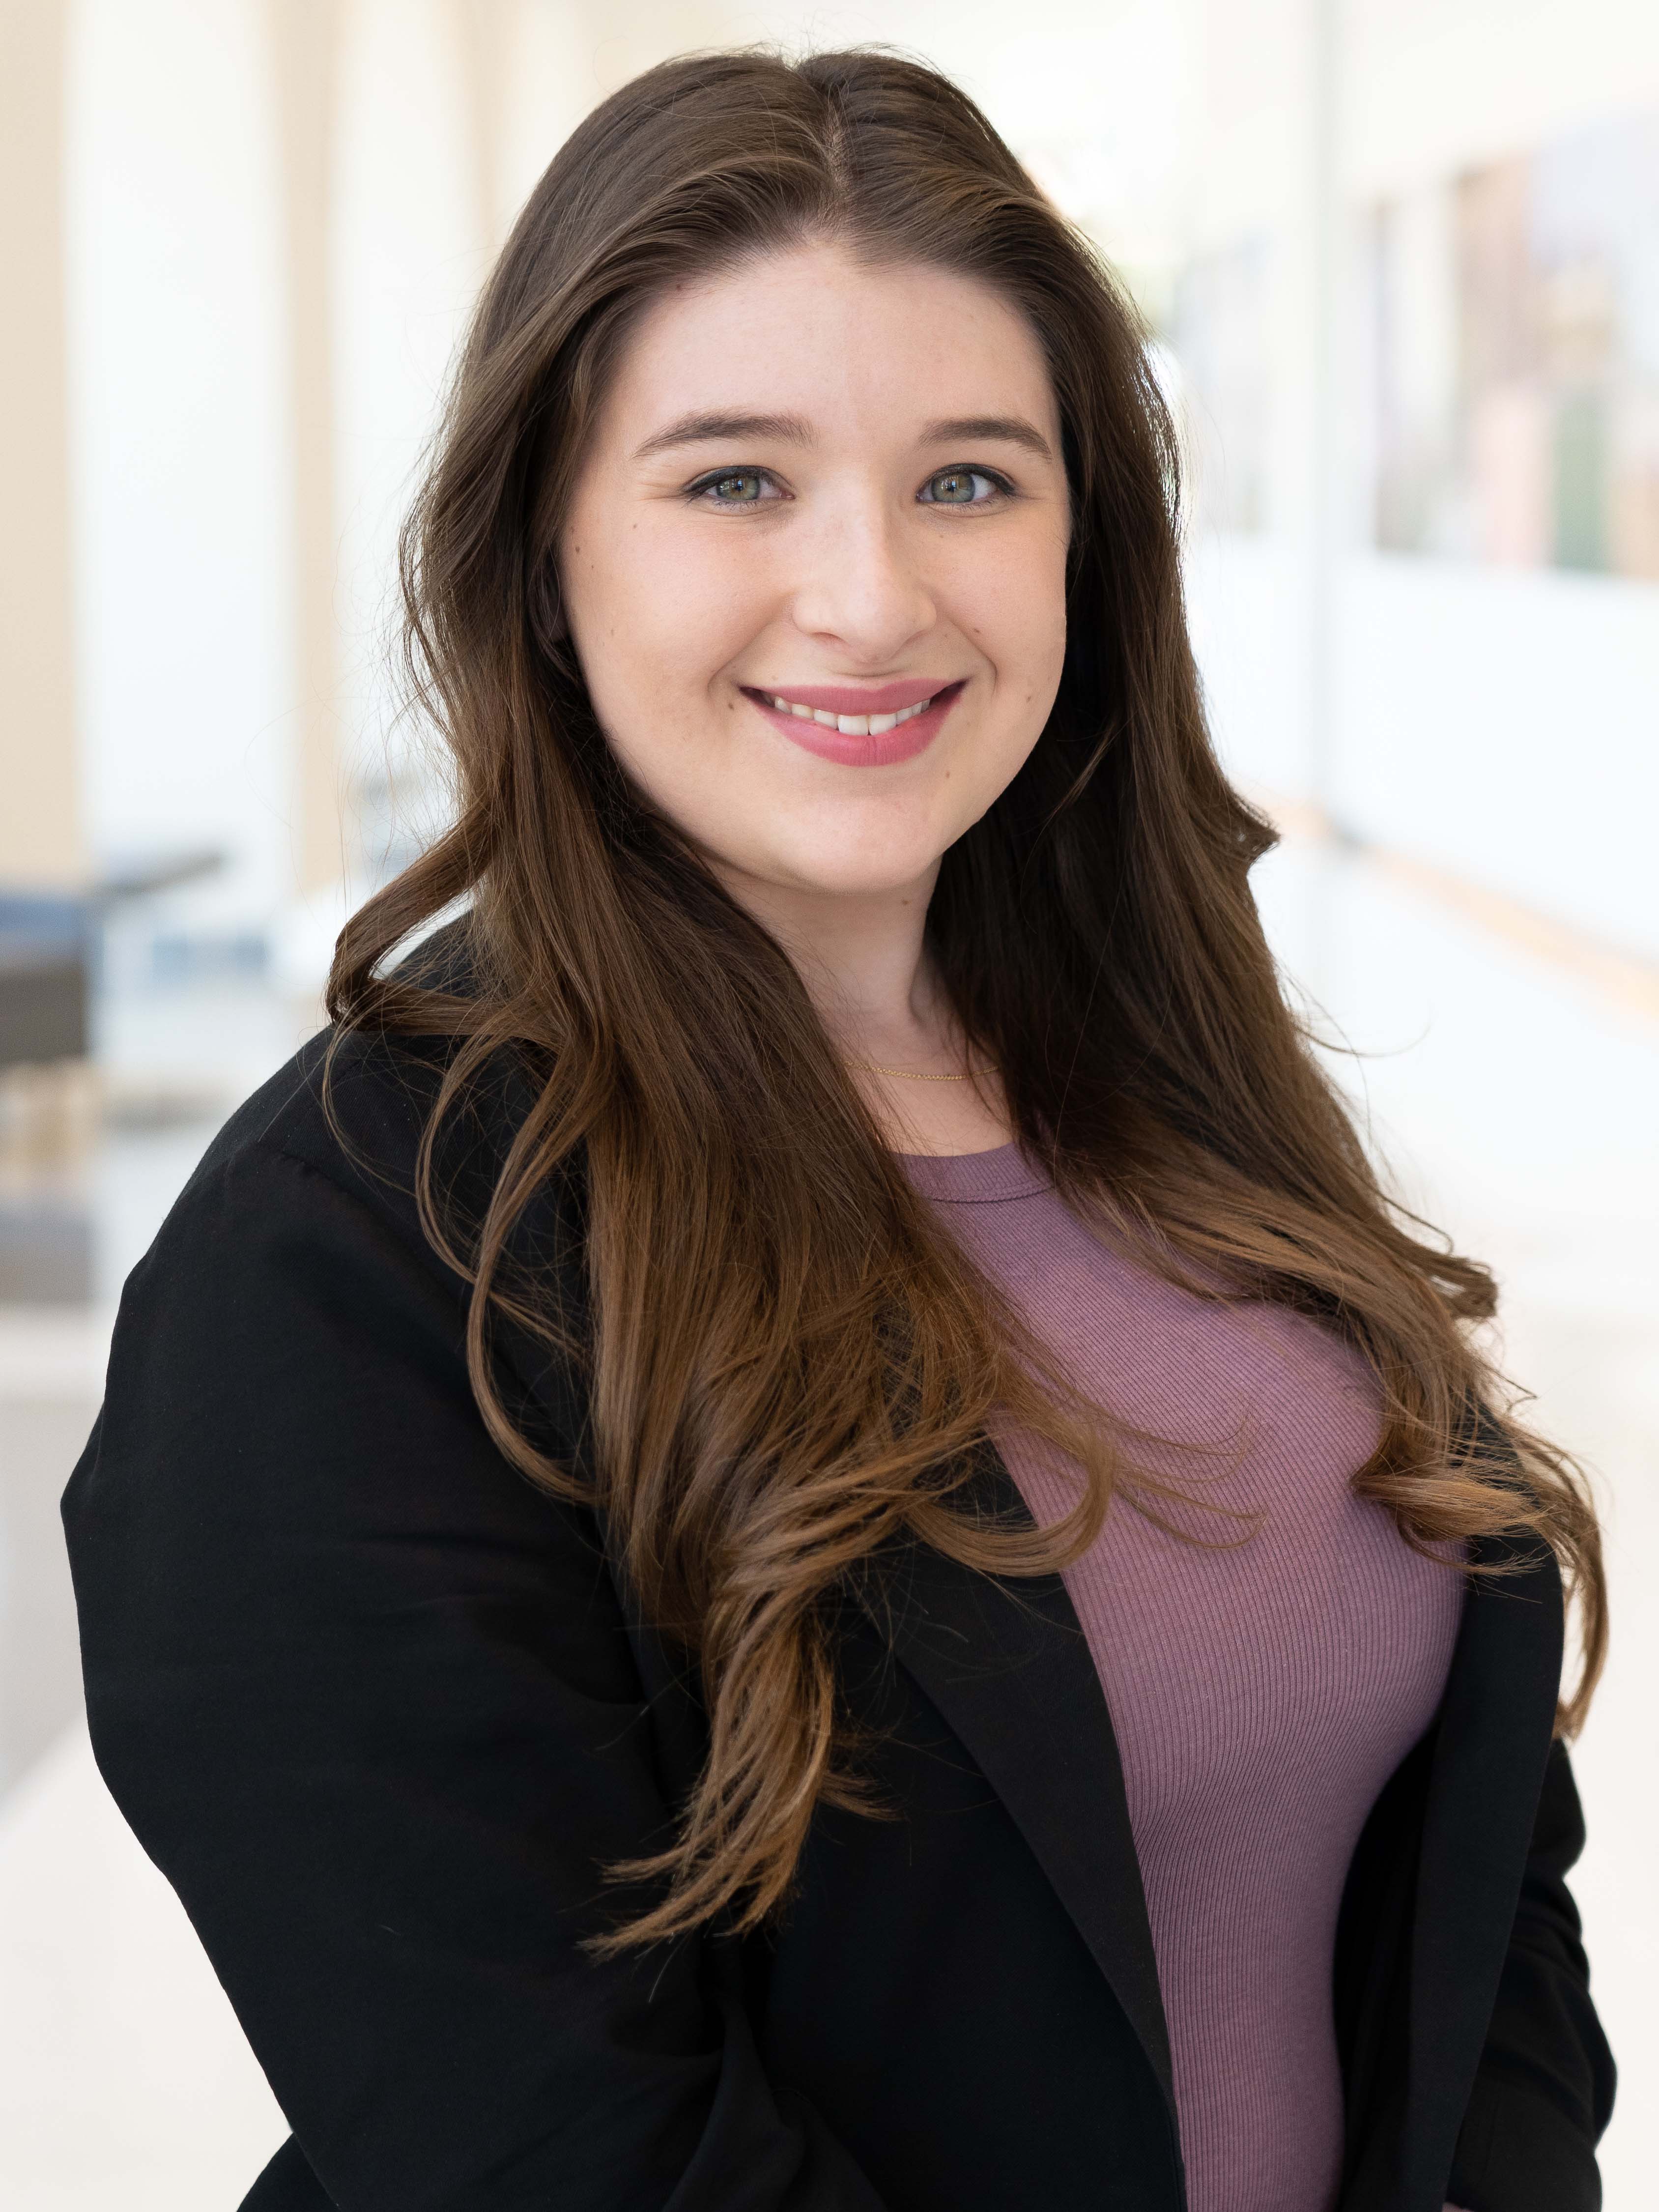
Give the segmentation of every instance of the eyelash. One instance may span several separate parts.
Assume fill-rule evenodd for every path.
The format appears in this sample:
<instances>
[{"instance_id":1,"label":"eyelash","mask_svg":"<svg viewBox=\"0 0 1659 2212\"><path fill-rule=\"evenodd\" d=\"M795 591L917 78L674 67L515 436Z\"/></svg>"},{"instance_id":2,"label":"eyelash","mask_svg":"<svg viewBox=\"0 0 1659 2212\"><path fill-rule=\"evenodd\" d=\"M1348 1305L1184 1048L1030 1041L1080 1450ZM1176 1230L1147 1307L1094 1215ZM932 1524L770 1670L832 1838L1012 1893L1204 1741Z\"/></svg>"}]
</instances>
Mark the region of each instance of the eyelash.
<instances>
[{"instance_id":1,"label":"eyelash","mask_svg":"<svg viewBox=\"0 0 1659 2212\"><path fill-rule=\"evenodd\" d=\"M687 503L705 503L720 511L735 512L745 507L783 503L781 501L705 500L704 495L717 483L734 477L753 477L775 486L777 480L770 471L757 467L725 468L708 474L688 487L684 495ZM932 472L925 483L930 484L943 477L957 474L980 477L990 484L998 498L1013 495L1014 488L1010 480L988 467L963 464L950 465ZM976 500L966 502L921 501L917 503L983 508L994 503L993 500Z\"/></svg>"}]
</instances>

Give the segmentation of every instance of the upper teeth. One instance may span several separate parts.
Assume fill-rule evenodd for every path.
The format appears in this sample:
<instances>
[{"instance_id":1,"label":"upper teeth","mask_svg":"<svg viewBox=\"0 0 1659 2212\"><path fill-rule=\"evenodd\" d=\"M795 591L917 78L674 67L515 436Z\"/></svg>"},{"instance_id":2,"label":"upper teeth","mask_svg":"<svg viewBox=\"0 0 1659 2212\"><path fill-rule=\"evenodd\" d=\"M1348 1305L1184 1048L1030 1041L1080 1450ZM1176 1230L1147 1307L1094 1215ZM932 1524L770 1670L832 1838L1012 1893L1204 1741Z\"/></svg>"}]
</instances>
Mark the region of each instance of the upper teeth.
<instances>
[{"instance_id":1,"label":"upper teeth","mask_svg":"<svg viewBox=\"0 0 1659 2212\"><path fill-rule=\"evenodd\" d=\"M921 713L932 703L931 697L891 714L865 715L838 714L824 709L815 709L774 694L771 702L776 710L812 720L823 726L836 729L842 734L881 734Z\"/></svg>"}]
</instances>

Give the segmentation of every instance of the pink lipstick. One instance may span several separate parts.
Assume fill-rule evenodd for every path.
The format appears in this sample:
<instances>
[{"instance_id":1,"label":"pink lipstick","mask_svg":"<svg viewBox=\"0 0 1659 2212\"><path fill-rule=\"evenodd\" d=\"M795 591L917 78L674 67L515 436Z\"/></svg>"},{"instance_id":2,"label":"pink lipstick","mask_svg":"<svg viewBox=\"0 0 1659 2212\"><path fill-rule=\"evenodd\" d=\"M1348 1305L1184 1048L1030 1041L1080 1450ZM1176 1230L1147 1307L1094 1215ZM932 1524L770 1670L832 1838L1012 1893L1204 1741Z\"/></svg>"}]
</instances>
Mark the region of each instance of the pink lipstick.
<instances>
[{"instance_id":1,"label":"pink lipstick","mask_svg":"<svg viewBox=\"0 0 1659 2212\"><path fill-rule=\"evenodd\" d=\"M795 685L782 694L745 686L744 694L783 734L806 750L842 765L862 768L889 765L916 756L932 742L964 688L967 678L938 685L921 678L865 687Z\"/></svg>"}]
</instances>

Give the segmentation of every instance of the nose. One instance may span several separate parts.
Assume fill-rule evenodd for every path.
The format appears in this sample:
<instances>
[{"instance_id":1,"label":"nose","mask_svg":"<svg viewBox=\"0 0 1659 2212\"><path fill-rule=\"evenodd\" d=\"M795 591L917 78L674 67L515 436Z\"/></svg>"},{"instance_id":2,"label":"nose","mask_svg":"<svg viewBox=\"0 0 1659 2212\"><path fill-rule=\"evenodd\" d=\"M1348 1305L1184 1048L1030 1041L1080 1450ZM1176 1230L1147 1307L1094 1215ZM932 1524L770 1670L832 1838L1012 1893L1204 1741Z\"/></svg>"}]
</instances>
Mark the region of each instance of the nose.
<instances>
[{"instance_id":1,"label":"nose","mask_svg":"<svg viewBox=\"0 0 1659 2212\"><path fill-rule=\"evenodd\" d=\"M878 494L851 495L827 505L817 527L803 536L804 566L793 599L793 617L799 630L831 646L850 667L878 669L896 664L912 641L931 629L937 619L937 608L921 568L921 550Z\"/></svg>"}]
</instances>

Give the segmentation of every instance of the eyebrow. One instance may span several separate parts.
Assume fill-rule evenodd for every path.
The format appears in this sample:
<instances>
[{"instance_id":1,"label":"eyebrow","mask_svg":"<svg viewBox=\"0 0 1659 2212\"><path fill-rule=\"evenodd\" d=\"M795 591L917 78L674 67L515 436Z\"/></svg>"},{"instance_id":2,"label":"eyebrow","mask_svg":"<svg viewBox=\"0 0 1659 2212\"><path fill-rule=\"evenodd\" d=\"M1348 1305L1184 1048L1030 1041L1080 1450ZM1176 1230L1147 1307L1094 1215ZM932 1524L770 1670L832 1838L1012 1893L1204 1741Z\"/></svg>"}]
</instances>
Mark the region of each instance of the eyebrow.
<instances>
[{"instance_id":1,"label":"eyebrow","mask_svg":"<svg viewBox=\"0 0 1659 2212\"><path fill-rule=\"evenodd\" d=\"M653 435L636 449L635 459L642 459L658 452L684 445L756 438L805 445L813 442L811 427L802 417L788 415L709 411L686 415Z\"/></svg>"},{"instance_id":2,"label":"eyebrow","mask_svg":"<svg viewBox=\"0 0 1659 2212\"><path fill-rule=\"evenodd\" d=\"M804 418L794 415L703 411L682 416L647 439L635 451L636 460L680 446L750 439L769 439L797 445L814 443L812 428ZM1030 422L1022 417L988 416L939 419L924 427L920 443L939 445L993 441L1015 444L1051 462L1054 456L1048 441Z\"/></svg>"},{"instance_id":3,"label":"eyebrow","mask_svg":"<svg viewBox=\"0 0 1659 2212\"><path fill-rule=\"evenodd\" d=\"M1054 459L1050 443L1030 422L1017 416L972 416L938 420L926 426L921 442L946 444L996 441L1018 445L1048 460Z\"/></svg>"}]
</instances>

